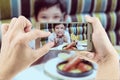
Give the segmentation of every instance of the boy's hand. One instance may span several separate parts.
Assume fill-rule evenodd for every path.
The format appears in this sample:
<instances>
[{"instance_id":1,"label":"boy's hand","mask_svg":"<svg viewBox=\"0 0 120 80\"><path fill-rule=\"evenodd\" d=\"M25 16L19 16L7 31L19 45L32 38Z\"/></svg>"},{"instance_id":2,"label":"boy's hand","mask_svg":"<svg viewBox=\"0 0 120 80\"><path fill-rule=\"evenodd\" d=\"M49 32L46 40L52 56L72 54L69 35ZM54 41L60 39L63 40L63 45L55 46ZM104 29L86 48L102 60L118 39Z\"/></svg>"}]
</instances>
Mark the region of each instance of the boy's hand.
<instances>
[{"instance_id":1,"label":"boy's hand","mask_svg":"<svg viewBox=\"0 0 120 80\"><path fill-rule=\"evenodd\" d=\"M66 35L65 35L63 35L64 42L69 42L67 41L68 39Z\"/></svg>"},{"instance_id":2,"label":"boy's hand","mask_svg":"<svg viewBox=\"0 0 120 80\"><path fill-rule=\"evenodd\" d=\"M57 37L55 38L54 39L55 44L56 46L58 42L58 38Z\"/></svg>"},{"instance_id":3,"label":"boy's hand","mask_svg":"<svg viewBox=\"0 0 120 80\"><path fill-rule=\"evenodd\" d=\"M36 50L31 49L28 45L28 42L37 38L47 37L51 34L48 32L46 32L38 30L34 30L30 31L31 29L32 24L31 26L31 24L25 17L21 16L18 18L13 18L10 23L11 24L3 24L2 27L2 44L0 58L0 80L8 80L12 78L18 73L28 67L34 62L41 57L46 54L49 50L54 44L55 43L49 43L40 48Z\"/></svg>"}]
</instances>

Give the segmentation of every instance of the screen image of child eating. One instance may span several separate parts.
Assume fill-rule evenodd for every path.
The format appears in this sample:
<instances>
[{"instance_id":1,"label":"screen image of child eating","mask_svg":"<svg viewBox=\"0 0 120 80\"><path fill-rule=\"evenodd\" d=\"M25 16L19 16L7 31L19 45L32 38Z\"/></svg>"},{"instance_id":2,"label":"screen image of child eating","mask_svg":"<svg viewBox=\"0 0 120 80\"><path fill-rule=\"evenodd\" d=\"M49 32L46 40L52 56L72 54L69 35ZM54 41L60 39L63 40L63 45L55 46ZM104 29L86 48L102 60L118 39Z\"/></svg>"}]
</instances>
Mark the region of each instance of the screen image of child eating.
<instances>
[{"instance_id":1,"label":"screen image of child eating","mask_svg":"<svg viewBox=\"0 0 120 80\"><path fill-rule=\"evenodd\" d=\"M71 41L70 40L70 36L68 32L66 30L66 25L61 23L54 23L53 26L54 31L48 38L48 42L55 42L55 46L53 47L56 47L63 44L64 43L70 43Z\"/></svg>"}]
</instances>

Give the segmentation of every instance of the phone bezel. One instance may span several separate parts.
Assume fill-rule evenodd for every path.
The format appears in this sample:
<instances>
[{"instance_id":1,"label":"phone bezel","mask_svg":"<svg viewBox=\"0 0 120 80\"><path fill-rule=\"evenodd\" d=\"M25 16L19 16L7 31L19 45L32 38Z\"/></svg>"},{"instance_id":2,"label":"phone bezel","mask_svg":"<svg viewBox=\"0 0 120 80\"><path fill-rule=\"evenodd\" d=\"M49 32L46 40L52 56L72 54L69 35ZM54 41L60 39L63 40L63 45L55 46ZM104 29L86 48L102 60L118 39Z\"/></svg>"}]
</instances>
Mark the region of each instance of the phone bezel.
<instances>
[{"instance_id":1,"label":"phone bezel","mask_svg":"<svg viewBox=\"0 0 120 80\"><path fill-rule=\"evenodd\" d=\"M87 42L87 51L93 52L94 50L94 46L92 40L92 35L93 31L92 24L91 23L87 23L77 22L57 22L55 23L68 24L79 24L83 25L81 24L87 25L87 39L88 37ZM50 23L42 23L38 22L37 21L36 26L35 28L41 30L40 26L42 25L40 24L55 24L53 23L48 22ZM40 40L42 39L39 38L35 40L35 47L36 49L40 47ZM76 50L72 50L72 51L76 51ZM80 50L78 50L78 51L82 51ZM63 49L62 51L64 51Z\"/></svg>"}]
</instances>

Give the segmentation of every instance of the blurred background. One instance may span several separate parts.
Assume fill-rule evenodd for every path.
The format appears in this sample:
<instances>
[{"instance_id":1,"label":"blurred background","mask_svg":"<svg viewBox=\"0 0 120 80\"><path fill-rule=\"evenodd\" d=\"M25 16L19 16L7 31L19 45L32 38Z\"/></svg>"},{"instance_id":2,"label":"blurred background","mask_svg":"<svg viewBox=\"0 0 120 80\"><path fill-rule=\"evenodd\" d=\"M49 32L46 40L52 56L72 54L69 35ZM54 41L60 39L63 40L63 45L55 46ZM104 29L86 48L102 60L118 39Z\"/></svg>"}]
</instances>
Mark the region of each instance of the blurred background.
<instances>
[{"instance_id":1,"label":"blurred background","mask_svg":"<svg viewBox=\"0 0 120 80\"><path fill-rule=\"evenodd\" d=\"M67 12L69 16L67 19L68 22L85 22L85 18L84 18L86 14L97 17L99 18L103 26L106 31L109 38L111 42L118 52L120 55L120 0L65 0L66 2L67 8ZM21 15L25 16L28 19L32 22L33 26L34 27L35 27L36 21L34 15L34 4L35 0L0 0L0 26L1 28L1 24L5 23L9 23L11 19L11 18L15 17L19 17ZM1 44L1 30L0 32L0 46ZM102 36L101 34L100 36ZM99 41L101 41L100 39ZM28 72L29 74L29 71Z\"/></svg>"}]
</instances>

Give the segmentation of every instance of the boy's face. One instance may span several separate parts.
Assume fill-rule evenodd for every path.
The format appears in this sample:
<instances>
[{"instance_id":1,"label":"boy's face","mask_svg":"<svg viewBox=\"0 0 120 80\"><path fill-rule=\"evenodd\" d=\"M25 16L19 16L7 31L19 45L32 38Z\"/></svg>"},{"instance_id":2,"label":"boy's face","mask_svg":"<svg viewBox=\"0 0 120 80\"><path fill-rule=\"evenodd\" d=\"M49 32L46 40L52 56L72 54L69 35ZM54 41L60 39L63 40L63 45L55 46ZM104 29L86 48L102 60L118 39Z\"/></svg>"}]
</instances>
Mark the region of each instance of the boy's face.
<instances>
[{"instance_id":1,"label":"boy's face","mask_svg":"<svg viewBox=\"0 0 120 80\"><path fill-rule=\"evenodd\" d=\"M63 17L63 15L60 9L57 5L54 6L47 9L42 9L44 10L39 11L38 16L37 18L39 22L60 22L60 21Z\"/></svg>"},{"instance_id":2,"label":"boy's face","mask_svg":"<svg viewBox=\"0 0 120 80\"><path fill-rule=\"evenodd\" d=\"M62 24L58 25L56 25L55 28L55 32L58 37L60 37L64 35L65 26Z\"/></svg>"}]
</instances>

